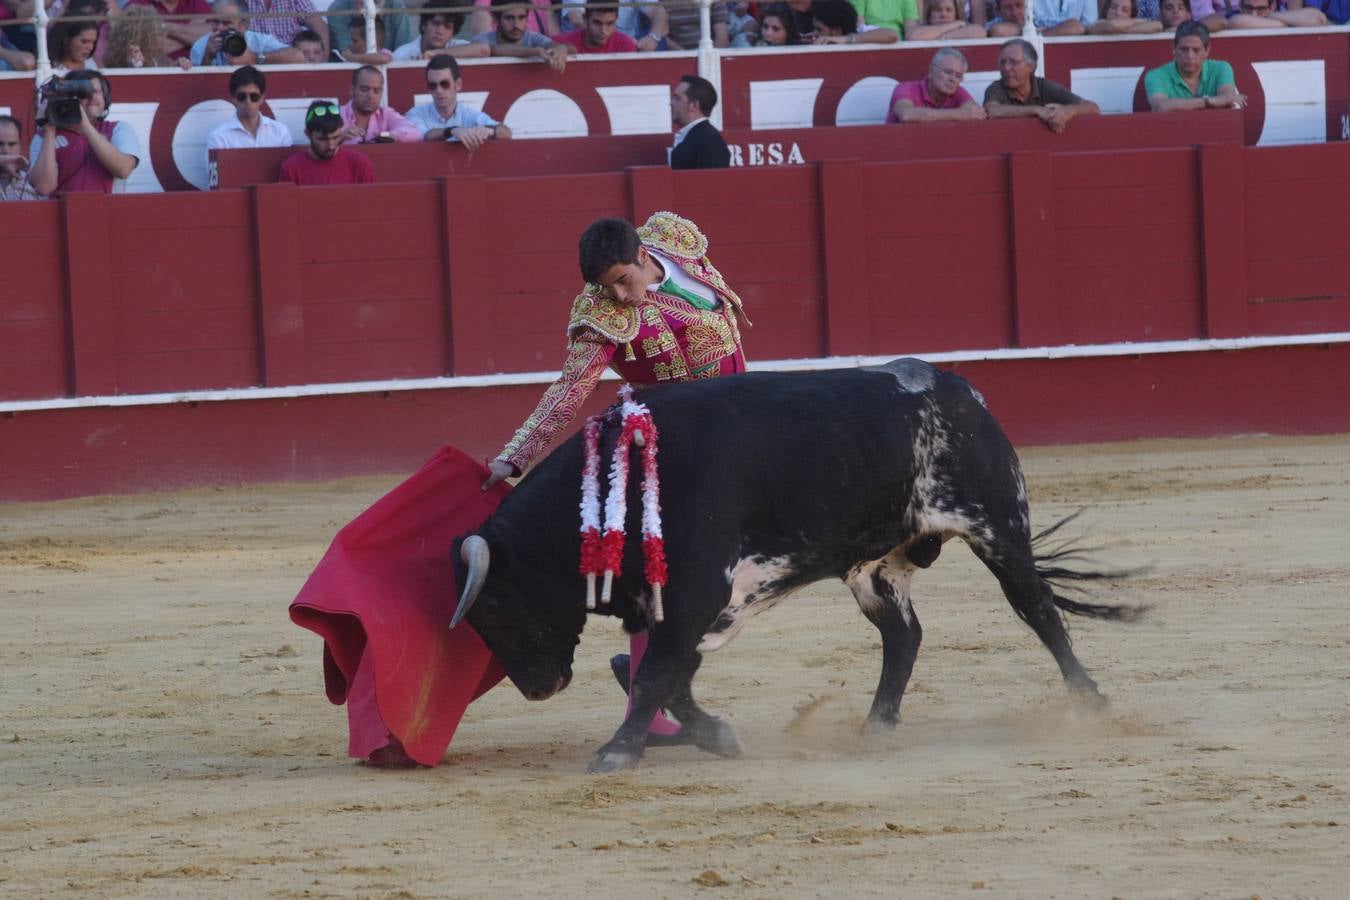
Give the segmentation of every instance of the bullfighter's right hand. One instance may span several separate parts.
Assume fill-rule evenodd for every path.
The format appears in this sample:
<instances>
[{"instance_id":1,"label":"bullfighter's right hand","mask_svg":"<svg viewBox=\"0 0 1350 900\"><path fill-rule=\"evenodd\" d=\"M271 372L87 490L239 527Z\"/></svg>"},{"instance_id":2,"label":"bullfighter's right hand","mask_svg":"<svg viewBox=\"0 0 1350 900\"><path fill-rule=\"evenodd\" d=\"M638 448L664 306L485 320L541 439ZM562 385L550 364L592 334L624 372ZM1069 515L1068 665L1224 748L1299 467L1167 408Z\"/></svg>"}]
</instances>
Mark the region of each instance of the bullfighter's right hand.
<instances>
[{"instance_id":1,"label":"bullfighter's right hand","mask_svg":"<svg viewBox=\"0 0 1350 900\"><path fill-rule=\"evenodd\" d=\"M487 490L497 483L505 479L516 475L515 467L510 463L501 459L494 459L487 464L491 472L487 480L482 484L482 490Z\"/></svg>"}]
</instances>

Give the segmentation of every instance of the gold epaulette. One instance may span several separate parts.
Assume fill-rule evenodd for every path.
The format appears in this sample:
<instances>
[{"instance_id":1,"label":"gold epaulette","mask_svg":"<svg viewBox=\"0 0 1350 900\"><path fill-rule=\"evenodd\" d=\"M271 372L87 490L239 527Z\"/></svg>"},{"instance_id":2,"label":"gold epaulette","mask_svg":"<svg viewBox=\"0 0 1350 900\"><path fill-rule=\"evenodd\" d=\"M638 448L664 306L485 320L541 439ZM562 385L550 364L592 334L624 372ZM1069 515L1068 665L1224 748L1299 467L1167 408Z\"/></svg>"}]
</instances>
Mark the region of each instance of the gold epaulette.
<instances>
[{"instance_id":1,"label":"gold epaulette","mask_svg":"<svg viewBox=\"0 0 1350 900\"><path fill-rule=\"evenodd\" d=\"M640 324L638 313L635 308L621 304L606 295L603 289L593 284L587 284L584 290L576 297L569 318L567 333L569 339L575 337L578 331L588 328L595 331L608 340L618 344L626 343L636 337Z\"/></svg>"},{"instance_id":2,"label":"gold epaulette","mask_svg":"<svg viewBox=\"0 0 1350 900\"><path fill-rule=\"evenodd\" d=\"M687 259L699 260L706 256L708 245L707 238L694 223L672 212L662 211L651 215L645 224L636 229L639 237L642 242L670 255Z\"/></svg>"}]
</instances>

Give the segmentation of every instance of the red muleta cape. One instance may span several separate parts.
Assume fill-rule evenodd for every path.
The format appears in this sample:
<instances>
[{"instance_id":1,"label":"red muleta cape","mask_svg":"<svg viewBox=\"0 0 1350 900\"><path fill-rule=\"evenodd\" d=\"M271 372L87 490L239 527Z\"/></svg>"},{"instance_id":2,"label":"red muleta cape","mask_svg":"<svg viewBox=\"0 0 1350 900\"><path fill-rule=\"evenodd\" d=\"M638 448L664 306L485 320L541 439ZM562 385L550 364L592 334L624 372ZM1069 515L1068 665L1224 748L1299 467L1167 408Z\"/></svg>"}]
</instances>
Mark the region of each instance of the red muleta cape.
<instances>
[{"instance_id":1,"label":"red muleta cape","mask_svg":"<svg viewBox=\"0 0 1350 900\"><path fill-rule=\"evenodd\" d=\"M506 674L466 620L452 631L447 627L459 596L450 552L454 538L476 531L511 490L504 482L482 492L489 470L448 445L415 473L338 532L332 544L291 605L291 620L324 638L325 693L333 704L348 703L349 754L363 759L387 743L390 733L401 741L409 758L430 767L441 760L469 703L497 684Z\"/></svg>"}]
</instances>

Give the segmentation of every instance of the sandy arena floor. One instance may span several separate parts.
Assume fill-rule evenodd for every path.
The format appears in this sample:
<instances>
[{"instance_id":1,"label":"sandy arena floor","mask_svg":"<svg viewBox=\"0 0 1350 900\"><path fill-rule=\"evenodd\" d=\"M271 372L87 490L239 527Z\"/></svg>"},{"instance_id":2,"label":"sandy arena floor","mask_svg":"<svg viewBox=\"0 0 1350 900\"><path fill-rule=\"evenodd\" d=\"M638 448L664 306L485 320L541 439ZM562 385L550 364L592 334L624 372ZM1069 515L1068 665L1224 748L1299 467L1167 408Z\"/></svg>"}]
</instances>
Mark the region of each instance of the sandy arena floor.
<instances>
[{"instance_id":1,"label":"sandy arena floor","mask_svg":"<svg viewBox=\"0 0 1350 900\"><path fill-rule=\"evenodd\" d=\"M591 620L569 690L544 704L528 704L506 682L472 707L444 764L434 770L380 772L345 758L345 712L323 699L319 639L289 624L286 606L334 532L396 480L385 478L0 506L0 896L350 897L663 896L1345 897L1350 871L1350 436L1306 439L1257 438L1042 449L1023 453L1038 527L1091 503L1085 522L1116 565L1154 564L1117 597L1155 607L1143 625L1073 622L1078 654L1114 703L1103 716L1070 707L1050 656L1012 614L992 578L958 542L915 585L926 637L897 734L877 742L857 737L879 669L879 640L842 585L820 584L755 621L726 649L707 658L697 683L708 708L736 724L749 755L729 762L683 748L650 751L639 770L609 778L584 775L589 756L617 727L622 707L605 660L625 645L611 620Z\"/></svg>"}]
</instances>

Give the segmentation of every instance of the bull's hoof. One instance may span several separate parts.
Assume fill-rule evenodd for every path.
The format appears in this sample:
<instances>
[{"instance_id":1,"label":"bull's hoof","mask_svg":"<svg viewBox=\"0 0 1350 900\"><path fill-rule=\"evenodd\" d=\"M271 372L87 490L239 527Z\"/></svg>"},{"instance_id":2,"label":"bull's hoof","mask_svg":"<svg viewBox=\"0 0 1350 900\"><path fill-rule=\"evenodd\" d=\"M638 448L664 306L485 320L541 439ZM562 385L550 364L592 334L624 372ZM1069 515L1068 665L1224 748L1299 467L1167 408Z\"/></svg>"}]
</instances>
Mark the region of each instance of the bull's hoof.
<instances>
[{"instance_id":1,"label":"bull's hoof","mask_svg":"<svg viewBox=\"0 0 1350 900\"><path fill-rule=\"evenodd\" d=\"M1095 712L1103 712L1109 708L1110 702L1108 698L1102 694L1094 686L1090 689L1073 690L1071 694L1074 703L1084 710Z\"/></svg>"},{"instance_id":2,"label":"bull's hoof","mask_svg":"<svg viewBox=\"0 0 1350 900\"><path fill-rule=\"evenodd\" d=\"M621 750L609 750L601 748L587 767L588 774L606 774L636 768L641 758L640 754L631 751Z\"/></svg>"},{"instance_id":3,"label":"bull's hoof","mask_svg":"<svg viewBox=\"0 0 1350 900\"><path fill-rule=\"evenodd\" d=\"M693 742L702 750L726 758L738 758L744 755L743 748L733 727L727 722L720 719L713 719L710 725L700 730L700 734Z\"/></svg>"},{"instance_id":4,"label":"bull's hoof","mask_svg":"<svg viewBox=\"0 0 1350 900\"><path fill-rule=\"evenodd\" d=\"M861 732L864 737L881 737L893 734L898 724L898 718L889 718L874 714L869 714L862 727Z\"/></svg>"}]
</instances>

